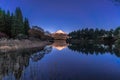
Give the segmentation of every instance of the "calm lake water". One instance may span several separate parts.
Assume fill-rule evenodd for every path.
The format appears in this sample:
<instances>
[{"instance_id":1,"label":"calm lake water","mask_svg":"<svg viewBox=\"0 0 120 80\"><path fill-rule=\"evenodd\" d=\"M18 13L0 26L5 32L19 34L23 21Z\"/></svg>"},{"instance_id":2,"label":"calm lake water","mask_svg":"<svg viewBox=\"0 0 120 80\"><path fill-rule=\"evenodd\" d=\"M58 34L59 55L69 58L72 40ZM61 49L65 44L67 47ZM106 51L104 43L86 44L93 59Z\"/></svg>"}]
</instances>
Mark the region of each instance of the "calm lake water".
<instances>
[{"instance_id":1,"label":"calm lake water","mask_svg":"<svg viewBox=\"0 0 120 80\"><path fill-rule=\"evenodd\" d=\"M0 80L120 80L120 53L116 50L114 45L96 44L69 44L69 45L63 41L54 41L56 42L51 45L49 45L40 50L35 50L33 51L31 50L12 53L10 53L0 54L1 55L0 58Z\"/></svg>"}]
</instances>

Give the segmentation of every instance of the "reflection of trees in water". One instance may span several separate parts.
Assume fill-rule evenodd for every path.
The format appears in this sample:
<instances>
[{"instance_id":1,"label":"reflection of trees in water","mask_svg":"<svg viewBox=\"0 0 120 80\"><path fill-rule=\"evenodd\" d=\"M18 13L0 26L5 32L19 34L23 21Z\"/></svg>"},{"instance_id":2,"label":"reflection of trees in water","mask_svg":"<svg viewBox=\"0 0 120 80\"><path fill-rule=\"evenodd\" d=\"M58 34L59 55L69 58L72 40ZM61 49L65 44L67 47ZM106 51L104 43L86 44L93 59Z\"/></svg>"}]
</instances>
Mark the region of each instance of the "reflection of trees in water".
<instances>
[{"instance_id":1,"label":"reflection of trees in water","mask_svg":"<svg viewBox=\"0 0 120 80\"><path fill-rule=\"evenodd\" d=\"M7 53L1 53L0 56L0 80L2 80L5 76L9 76L9 79L13 80L12 76L14 75L14 76L16 80L20 80L22 74L25 67L26 68L29 64L29 59L32 57L33 60L36 61L37 61L44 57L45 54L49 53L52 49L53 48L48 47L44 47L46 48L36 49L25 50L13 52ZM35 56L34 55L38 54L39 52L39 55ZM43 56L41 57L37 58L39 57L37 56Z\"/></svg>"},{"instance_id":2,"label":"reflection of trees in water","mask_svg":"<svg viewBox=\"0 0 120 80\"><path fill-rule=\"evenodd\" d=\"M0 63L0 77L1 75L0 80L2 80L2 77L9 75L9 73L14 74L15 78L18 80L20 78L22 71L24 67L28 66L29 62L29 57L28 59L29 55L28 53L24 54L24 52L22 53L5 53L0 55L0 60L1 58Z\"/></svg>"},{"instance_id":3,"label":"reflection of trees in water","mask_svg":"<svg viewBox=\"0 0 120 80\"><path fill-rule=\"evenodd\" d=\"M85 54L97 54L95 55L99 54L103 54L107 53L114 54L119 57L120 55L119 51L118 51L114 45L110 43L95 43L97 44L93 43L80 43L78 44L70 44L68 47L70 50L79 52Z\"/></svg>"}]
</instances>

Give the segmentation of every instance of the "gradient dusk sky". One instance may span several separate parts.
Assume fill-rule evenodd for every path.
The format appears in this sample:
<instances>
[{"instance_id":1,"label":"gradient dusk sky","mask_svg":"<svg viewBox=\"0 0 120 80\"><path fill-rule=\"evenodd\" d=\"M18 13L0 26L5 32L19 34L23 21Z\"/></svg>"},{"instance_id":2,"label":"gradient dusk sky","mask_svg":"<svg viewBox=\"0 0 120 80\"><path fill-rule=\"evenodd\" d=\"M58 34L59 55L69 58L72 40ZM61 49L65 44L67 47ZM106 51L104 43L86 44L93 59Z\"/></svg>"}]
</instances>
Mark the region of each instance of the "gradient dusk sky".
<instances>
[{"instance_id":1,"label":"gradient dusk sky","mask_svg":"<svg viewBox=\"0 0 120 80\"><path fill-rule=\"evenodd\" d=\"M100 28L109 29L113 28L114 29L119 26L120 26L120 6L116 6L112 1L108 0L0 0L0 7L5 10L10 10L11 12L15 11L16 6L17 7L19 7L22 9L24 17L26 17L29 19L31 27L33 25L37 25L41 27L46 30L50 31L51 32L55 32L55 31L60 29L66 32L68 32L79 29L88 27L89 28Z\"/></svg>"}]
</instances>

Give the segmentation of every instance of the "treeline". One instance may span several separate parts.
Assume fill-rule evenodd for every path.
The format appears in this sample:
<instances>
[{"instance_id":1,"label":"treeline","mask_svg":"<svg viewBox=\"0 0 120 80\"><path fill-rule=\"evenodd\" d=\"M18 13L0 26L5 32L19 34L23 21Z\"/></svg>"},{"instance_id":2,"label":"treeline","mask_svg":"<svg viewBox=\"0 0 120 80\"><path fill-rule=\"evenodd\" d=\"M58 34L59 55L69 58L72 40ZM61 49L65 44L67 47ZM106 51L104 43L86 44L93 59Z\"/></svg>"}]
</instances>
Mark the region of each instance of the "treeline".
<instances>
[{"instance_id":1,"label":"treeline","mask_svg":"<svg viewBox=\"0 0 120 80\"><path fill-rule=\"evenodd\" d=\"M28 31L30 28L28 19L23 17L21 9L18 7L17 7L14 13L10 13L9 9L8 11L7 11L0 9L0 33L7 35L7 37L12 38L14 38L20 35L26 35L27 36L28 35Z\"/></svg>"},{"instance_id":2,"label":"treeline","mask_svg":"<svg viewBox=\"0 0 120 80\"><path fill-rule=\"evenodd\" d=\"M95 40L100 38L101 37L113 37L115 33L118 34L114 31L116 30L111 29L111 30L97 29L99 28L94 29L90 28L91 29L87 28L84 28L86 29L82 29L70 32L68 35L69 35L71 39L77 39L90 40L90 39ZM118 30L117 31L118 33Z\"/></svg>"}]
</instances>

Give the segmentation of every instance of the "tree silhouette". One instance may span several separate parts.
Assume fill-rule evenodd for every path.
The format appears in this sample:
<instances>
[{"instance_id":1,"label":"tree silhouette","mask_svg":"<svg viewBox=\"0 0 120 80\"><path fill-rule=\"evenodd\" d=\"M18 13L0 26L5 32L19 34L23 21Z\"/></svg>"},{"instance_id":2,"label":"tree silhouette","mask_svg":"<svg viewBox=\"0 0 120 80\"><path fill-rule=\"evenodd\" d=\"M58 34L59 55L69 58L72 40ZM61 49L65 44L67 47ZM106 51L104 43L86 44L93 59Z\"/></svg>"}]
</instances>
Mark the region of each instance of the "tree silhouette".
<instances>
[{"instance_id":1,"label":"tree silhouette","mask_svg":"<svg viewBox=\"0 0 120 80\"><path fill-rule=\"evenodd\" d=\"M4 33L11 38L11 37L15 37L19 35L20 34L28 35L28 30L30 29L29 22L27 18L24 19L22 13L21 9L18 7L17 7L15 11L15 13L10 13L9 9L6 13L4 10L0 9L0 32L3 33Z\"/></svg>"}]
</instances>

